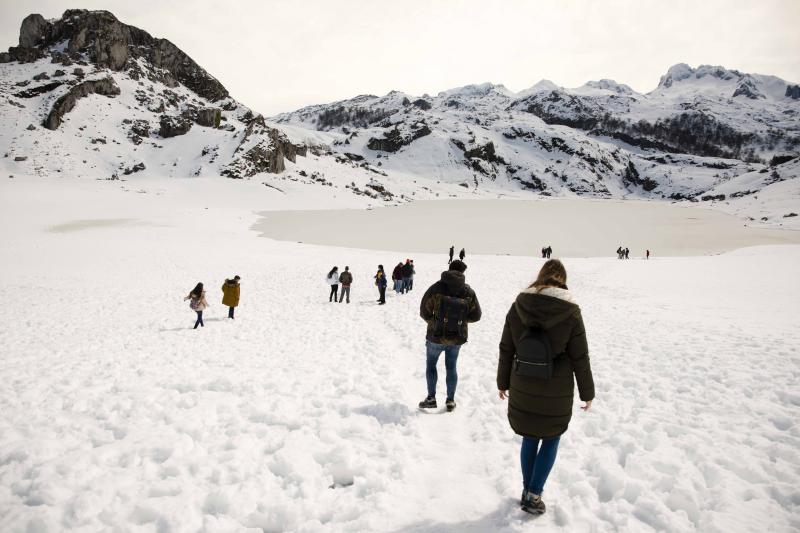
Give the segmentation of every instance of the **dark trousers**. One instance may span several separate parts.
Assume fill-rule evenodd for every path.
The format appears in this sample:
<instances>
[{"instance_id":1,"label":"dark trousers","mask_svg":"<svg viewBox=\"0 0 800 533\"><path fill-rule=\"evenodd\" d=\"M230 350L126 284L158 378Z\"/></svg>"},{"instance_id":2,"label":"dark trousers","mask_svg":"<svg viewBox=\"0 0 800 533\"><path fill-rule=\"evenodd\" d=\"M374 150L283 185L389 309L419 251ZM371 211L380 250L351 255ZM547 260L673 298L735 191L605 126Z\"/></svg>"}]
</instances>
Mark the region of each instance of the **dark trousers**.
<instances>
[{"instance_id":1,"label":"dark trousers","mask_svg":"<svg viewBox=\"0 0 800 533\"><path fill-rule=\"evenodd\" d=\"M386 287L384 286L380 286L378 287L379 293L379 303L385 303L386 299L385 301Z\"/></svg>"},{"instance_id":2,"label":"dark trousers","mask_svg":"<svg viewBox=\"0 0 800 533\"><path fill-rule=\"evenodd\" d=\"M535 438L527 437L523 437L520 457L523 479L523 488L537 495L541 495L546 481L554 464L556 458L560 437L557 437L541 441L541 447L539 447L540 440Z\"/></svg>"},{"instance_id":3,"label":"dark trousers","mask_svg":"<svg viewBox=\"0 0 800 533\"><path fill-rule=\"evenodd\" d=\"M236 309L232 306L229 306L229 309L228 318L233 319L234 319L234 309Z\"/></svg>"},{"instance_id":4,"label":"dark trousers","mask_svg":"<svg viewBox=\"0 0 800 533\"><path fill-rule=\"evenodd\" d=\"M331 291L329 297L329 302L334 301L338 301L337 294L338 296L338 284L334 285L331 285Z\"/></svg>"},{"instance_id":5,"label":"dark trousers","mask_svg":"<svg viewBox=\"0 0 800 533\"><path fill-rule=\"evenodd\" d=\"M203 318L202 319L203 311L196 311L197 315L197 319L193 329L195 329L199 326L204 327Z\"/></svg>"},{"instance_id":6,"label":"dark trousers","mask_svg":"<svg viewBox=\"0 0 800 533\"><path fill-rule=\"evenodd\" d=\"M341 296L340 294L339 301L340 303L345 301L345 295L347 303L350 303L350 286L348 286L342 285Z\"/></svg>"}]
</instances>

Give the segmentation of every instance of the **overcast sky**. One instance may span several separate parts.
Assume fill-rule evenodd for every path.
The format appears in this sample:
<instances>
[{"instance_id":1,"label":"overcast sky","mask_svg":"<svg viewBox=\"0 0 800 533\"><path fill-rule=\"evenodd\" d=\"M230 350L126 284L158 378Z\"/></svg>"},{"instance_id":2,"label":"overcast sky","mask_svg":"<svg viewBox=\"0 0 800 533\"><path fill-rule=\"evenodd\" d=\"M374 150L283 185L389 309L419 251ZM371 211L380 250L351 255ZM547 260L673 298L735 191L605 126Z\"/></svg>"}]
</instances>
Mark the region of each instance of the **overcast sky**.
<instances>
[{"instance_id":1,"label":"overcast sky","mask_svg":"<svg viewBox=\"0 0 800 533\"><path fill-rule=\"evenodd\" d=\"M800 0L594 0L402 1L358 0L195 0L189 1L133 0L0 0L0 48L17 44L20 21L32 11L56 19L68 8L107 9L122 21L174 42L226 86L234 97L267 116L311 104L327 102L367 93L382 95L394 89L417 95L490 80L517 92L545 78L565 87L576 87L591 79L610 78L644 92L652 90L668 67L676 63L721 65L747 72L776 75L792 82L800 82Z\"/></svg>"}]
</instances>

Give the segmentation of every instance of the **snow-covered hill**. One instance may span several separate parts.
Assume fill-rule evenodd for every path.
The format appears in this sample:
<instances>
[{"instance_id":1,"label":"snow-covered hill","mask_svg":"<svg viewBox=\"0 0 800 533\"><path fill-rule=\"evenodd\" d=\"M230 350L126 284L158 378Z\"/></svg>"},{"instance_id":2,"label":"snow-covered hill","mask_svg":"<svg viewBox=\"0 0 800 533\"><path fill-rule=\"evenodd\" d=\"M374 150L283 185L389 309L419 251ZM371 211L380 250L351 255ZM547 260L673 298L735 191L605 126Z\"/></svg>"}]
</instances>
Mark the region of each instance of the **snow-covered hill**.
<instances>
[{"instance_id":1,"label":"snow-covered hill","mask_svg":"<svg viewBox=\"0 0 800 533\"><path fill-rule=\"evenodd\" d=\"M152 37L146 32L120 22L110 13L103 11L67 10L61 19L48 21L38 15L30 15L22 22L19 45L0 55L0 115L5 126L0 134L4 155L15 163L8 170L20 173L57 174L110 178L147 170L164 175L183 176L206 174L246 177L262 172L282 172L286 161L305 154L305 147L293 145L277 130L266 125L263 118L232 98L221 84L169 41Z\"/></svg>"},{"instance_id":2,"label":"snow-covered hill","mask_svg":"<svg viewBox=\"0 0 800 533\"><path fill-rule=\"evenodd\" d=\"M430 177L471 189L529 190L542 195L623 198L628 197L734 203L725 207L747 218L763 210L752 201L741 207L738 198L771 189L776 181L794 180L798 175L796 163L800 141L800 89L775 77L745 74L719 67L676 65L662 78L657 89L644 95L612 80L593 81L575 89L562 88L545 79L519 94L489 82L417 97L394 91L383 97L365 95L329 104L312 106L273 117L276 123L325 133L332 150L380 166L383 171ZM758 217L758 223L786 224L786 211ZM735 180L751 173L779 175L781 180ZM715 190L725 184L746 183L746 188L729 187L725 196ZM800 201L796 195L788 199L797 207Z\"/></svg>"}]
</instances>

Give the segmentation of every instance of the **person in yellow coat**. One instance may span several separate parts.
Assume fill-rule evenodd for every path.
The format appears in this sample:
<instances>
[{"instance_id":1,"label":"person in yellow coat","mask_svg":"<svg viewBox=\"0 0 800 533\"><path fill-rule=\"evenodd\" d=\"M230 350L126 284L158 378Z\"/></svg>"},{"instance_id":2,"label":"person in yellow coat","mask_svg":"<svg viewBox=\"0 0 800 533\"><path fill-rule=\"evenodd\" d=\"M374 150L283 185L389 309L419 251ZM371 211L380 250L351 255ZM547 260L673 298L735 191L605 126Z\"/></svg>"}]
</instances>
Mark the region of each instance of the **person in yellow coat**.
<instances>
[{"instance_id":1,"label":"person in yellow coat","mask_svg":"<svg viewBox=\"0 0 800 533\"><path fill-rule=\"evenodd\" d=\"M234 319L234 309L238 306L240 297L240 277L237 275L230 279L226 279L221 288L223 293L222 304L228 306L229 308L228 318Z\"/></svg>"}]
</instances>

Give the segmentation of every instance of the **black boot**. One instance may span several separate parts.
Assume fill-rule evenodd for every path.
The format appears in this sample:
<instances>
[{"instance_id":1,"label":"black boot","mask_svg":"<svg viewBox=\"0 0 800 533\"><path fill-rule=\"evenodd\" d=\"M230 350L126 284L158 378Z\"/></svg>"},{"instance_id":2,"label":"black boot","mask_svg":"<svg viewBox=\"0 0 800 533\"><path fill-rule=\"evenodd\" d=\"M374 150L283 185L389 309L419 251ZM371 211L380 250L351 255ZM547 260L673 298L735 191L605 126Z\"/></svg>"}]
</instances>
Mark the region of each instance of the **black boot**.
<instances>
[{"instance_id":1,"label":"black boot","mask_svg":"<svg viewBox=\"0 0 800 533\"><path fill-rule=\"evenodd\" d=\"M435 397L436 396L427 396L426 399L420 402L419 405L420 408L437 408L437 403Z\"/></svg>"},{"instance_id":2,"label":"black boot","mask_svg":"<svg viewBox=\"0 0 800 533\"><path fill-rule=\"evenodd\" d=\"M546 512L546 508L545 504L541 498L541 495L535 495L529 491L524 491L523 494L522 510L531 514L538 515L544 514ZM527 492L527 495L524 493Z\"/></svg>"},{"instance_id":3,"label":"black boot","mask_svg":"<svg viewBox=\"0 0 800 533\"><path fill-rule=\"evenodd\" d=\"M456 404L453 399L447 399L446 402L446 408L447 412L451 412L455 409L456 405Z\"/></svg>"}]
</instances>

